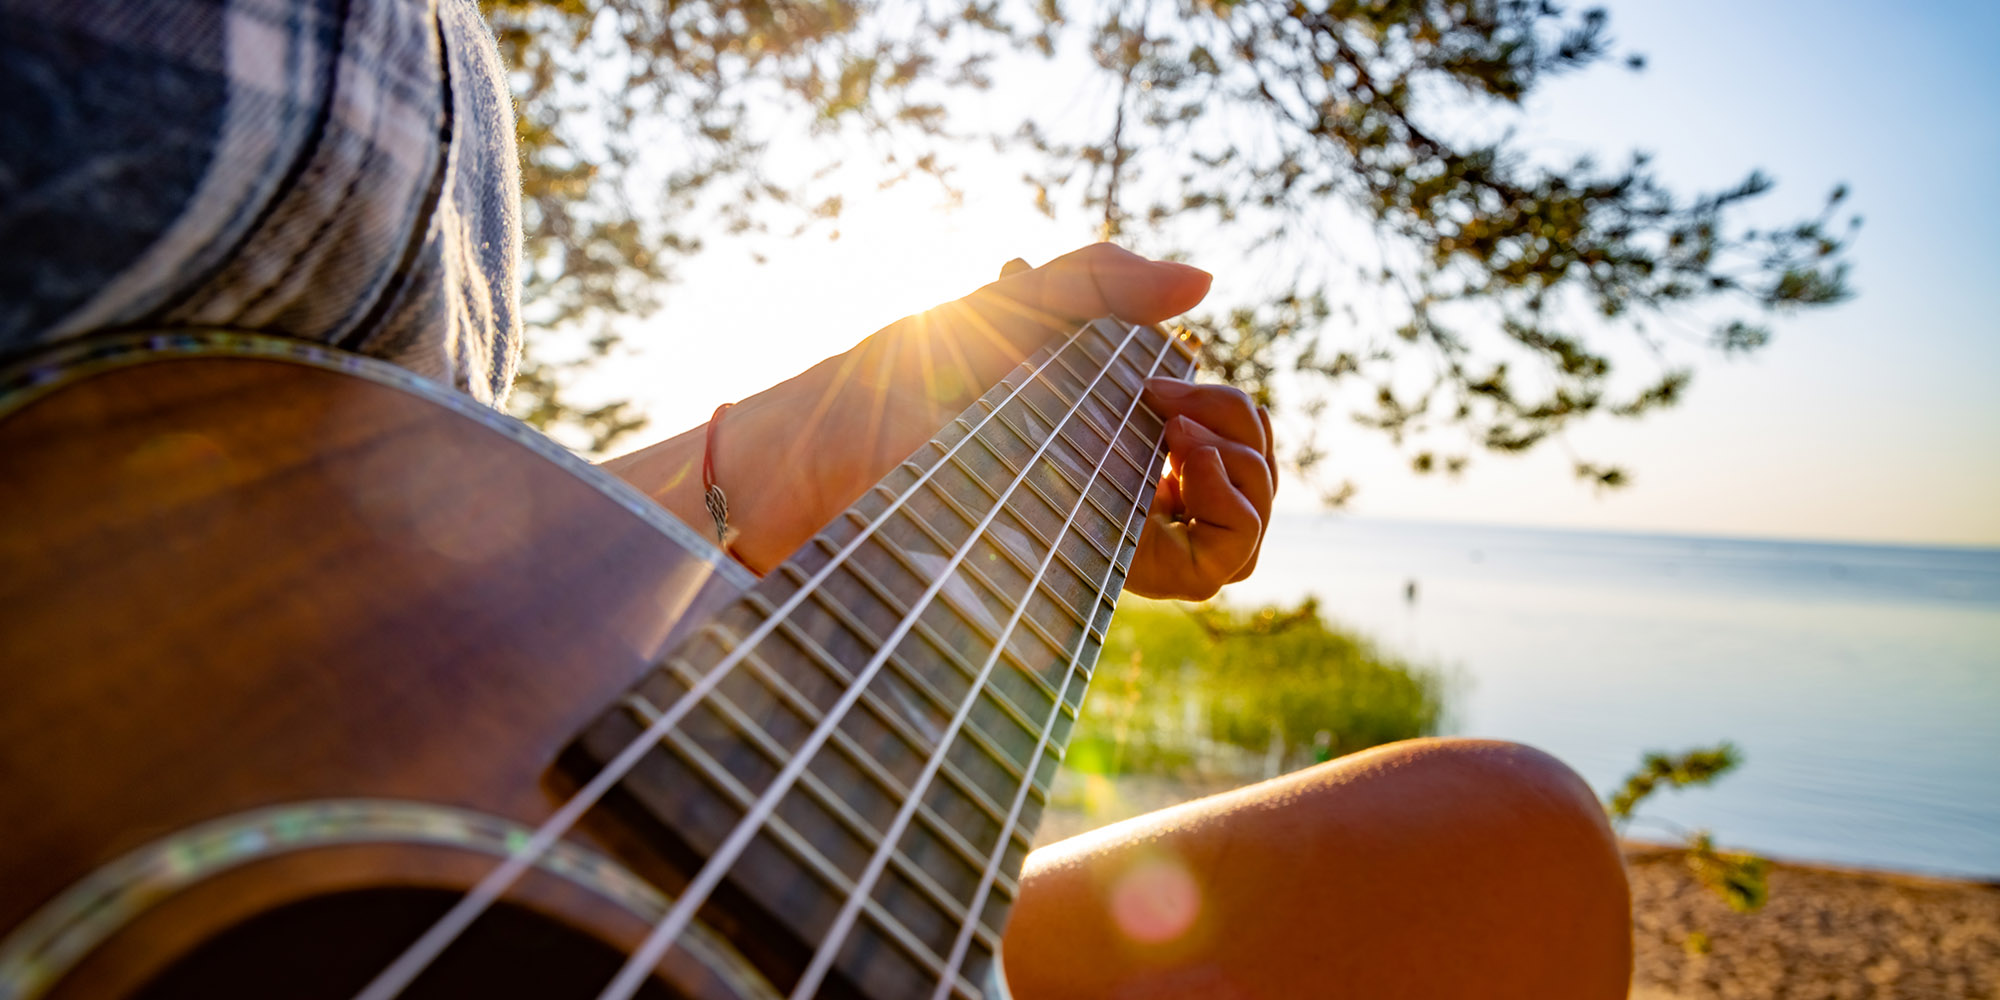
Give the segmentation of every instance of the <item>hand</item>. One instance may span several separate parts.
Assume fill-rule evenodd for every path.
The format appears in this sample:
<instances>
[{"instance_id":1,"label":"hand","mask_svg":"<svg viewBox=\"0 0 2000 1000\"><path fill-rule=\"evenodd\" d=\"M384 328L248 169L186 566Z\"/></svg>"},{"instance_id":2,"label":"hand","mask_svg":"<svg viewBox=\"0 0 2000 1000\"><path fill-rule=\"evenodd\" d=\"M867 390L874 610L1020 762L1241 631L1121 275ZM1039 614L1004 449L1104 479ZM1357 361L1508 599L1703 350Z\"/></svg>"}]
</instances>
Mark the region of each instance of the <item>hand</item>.
<instances>
[{"instance_id":1,"label":"hand","mask_svg":"<svg viewBox=\"0 0 2000 1000\"><path fill-rule=\"evenodd\" d=\"M728 409L717 431L716 480L728 495L735 553L754 570L766 572L799 547L1036 348L1087 320L1110 314L1135 323L1159 322L1194 307L1208 291L1210 275L1183 264L1151 261L1107 243L1076 250L1036 269L1010 263L1000 279L971 294L889 325L852 349ZM607 463L607 468L639 487L706 536L713 530L702 498L701 471L706 425ZM1213 534L1205 521L1197 539L1205 544Z\"/></svg>"},{"instance_id":2,"label":"hand","mask_svg":"<svg viewBox=\"0 0 2000 1000\"><path fill-rule=\"evenodd\" d=\"M1168 469L1157 488L1126 582L1126 589L1146 597L1204 600L1215 595L1222 585L1248 577L1256 565L1276 488L1276 467L1269 416L1238 389L1155 377L1148 382L1142 399L1165 420Z\"/></svg>"},{"instance_id":3,"label":"hand","mask_svg":"<svg viewBox=\"0 0 2000 1000\"><path fill-rule=\"evenodd\" d=\"M1125 585L1127 590L1147 597L1204 600L1214 596L1222 585L1244 579L1255 569L1276 488L1274 441L1268 414L1235 387L1196 384L1168 378L1149 379L1143 399L1165 421L1169 465L1156 491ZM1002 279L1030 271L1018 258L1002 268ZM1128 314L1117 313L1123 318L1146 322Z\"/></svg>"},{"instance_id":4,"label":"hand","mask_svg":"<svg viewBox=\"0 0 2000 1000\"><path fill-rule=\"evenodd\" d=\"M1075 251L1036 269L1017 259L1003 268L1000 279L962 298L906 318L873 335L846 354L823 363L828 389L838 395L823 406L813 434L839 446L815 449L811 482L826 492L835 514L1035 350L1091 319L1111 314L1134 323L1155 323L1191 309L1206 294L1211 276L1187 265L1149 260L1104 242Z\"/></svg>"}]
</instances>

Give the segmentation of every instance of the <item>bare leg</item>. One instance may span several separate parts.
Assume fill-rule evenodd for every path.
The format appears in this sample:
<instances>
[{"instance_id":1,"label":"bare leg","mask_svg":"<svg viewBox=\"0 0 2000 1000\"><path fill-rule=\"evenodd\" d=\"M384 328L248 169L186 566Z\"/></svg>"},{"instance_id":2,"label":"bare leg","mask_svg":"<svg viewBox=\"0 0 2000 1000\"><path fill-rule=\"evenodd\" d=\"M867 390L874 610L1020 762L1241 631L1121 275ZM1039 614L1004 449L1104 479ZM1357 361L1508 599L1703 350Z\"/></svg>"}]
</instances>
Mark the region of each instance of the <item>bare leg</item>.
<instances>
[{"instance_id":1,"label":"bare leg","mask_svg":"<svg viewBox=\"0 0 2000 1000\"><path fill-rule=\"evenodd\" d=\"M1620 998L1629 989L1631 954L1629 899L1620 855L1600 807L1586 785L1559 760L1518 744L1467 740L1417 740L1385 746L1236 791L1153 813L1045 848L1030 855L1004 944L1007 976L1019 1000L1071 997L1354 998Z\"/></svg>"}]
</instances>

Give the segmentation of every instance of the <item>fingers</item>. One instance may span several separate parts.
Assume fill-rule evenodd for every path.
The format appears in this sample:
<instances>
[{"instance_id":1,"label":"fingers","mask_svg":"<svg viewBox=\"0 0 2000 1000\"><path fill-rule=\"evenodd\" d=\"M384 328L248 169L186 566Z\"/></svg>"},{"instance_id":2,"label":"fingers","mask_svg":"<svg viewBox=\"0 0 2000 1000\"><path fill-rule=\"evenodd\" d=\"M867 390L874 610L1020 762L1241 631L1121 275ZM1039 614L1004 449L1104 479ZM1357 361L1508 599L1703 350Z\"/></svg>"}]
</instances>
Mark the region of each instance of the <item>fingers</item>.
<instances>
[{"instance_id":1,"label":"fingers","mask_svg":"<svg viewBox=\"0 0 2000 1000\"><path fill-rule=\"evenodd\" d=\"M1217 447L1203 447L1195 450L1183 471L1179 492L1183 507L1198 543L1205 539L1207 552L1198 554L1198 560L1219 571L1219 578L1226 578L1247 559L1261 531L1262 519L1255 505L1228 475L1225 458Z\"/></svg>"},{"instance_id":2,"label":"fingers","mask_svg":"<svg viewBox=\"0 0 2000 1000\"><path fill-rule=\"evenodd\" d=\"M1264 433L1264 455L1272 480L1274 496L1278 478L1278 467L1275 457L1275 438L1268 409L1260 405L1257 409L1257 414Z\"/></svg>"},{"instance_id":3,"label":"fingers","mask_svg":"<svg viewBox=\"0 0 2000 1000\"><path fill-rule=\"evenodd\" d=\"M1270 471L1261 448L1229 439L1185 416L1177 416L1168 422L1165 437L1169 453L1176 456L1191 457L1204 450L1215 451L1224 466L1226 479L1245 495L1261 514L1267 513L1275 490ZM1183 476L1192 471L1191 467L1183 466Z\"/></svg>"},{"instance_id":4,"label":"fingers","mask_svg":"<svg viewBox=\"0 0 2000 1000\"><path fill-rule=\"evenodd\" d=\"M1266 420L1244 392L1233 387L1218 385L1202 385L1170 378L1157 377L1146 380L1144 398L1153 411L1171 424L1173 417L1183 416L1213 430L1227 439L1243 443L1268 456L1271 443Z\"/></svg>"},{"instance_id":5,"label":"fingers","mask_svg":"<svg viewBox=\"0 0 2000 1000\"><path fill-rule=\"evenodd\" d=\"M1251 558L1261 535L1262 520L1253 502L1232 484L1221 449L1201 446L1185 458L1173 490L1162 490L1149 517L1147 532L1153 544L1172 550L1170 555L1153 560L1152 572L1134 588L1150 595L1201 600L1210 597ZM1178 512L1166 505L1178 500Z\"/></svg>"},{"instance_id":6,"label":"fingers","mask_svg":"<svg viewBox=\"0 0 2000 1000\"><path fill-rule=\"evenodd\" d=\"M1277 485L1271 427L1268 416L1232 387L1195 385L1171 379L1155 379L1146 388L1148 404L1167 417L1164 435L1173 470L1161 481L1127 588L1142 594L1200 600L1213 596L1222 585L1245 578L1256 565Z\"/></svg>"},{"instance_id":7,"label":"fingers","mask_svg":"<svg viewBox=\"0 0 2000 1000\"><path fill-rule=\"evenodd\" d=\"M1266 452L1237 441L1231 441L1183 415L1169 422L1165 436L1171 454L1182 456L1195 454L1204 449L1215 452L1220 459L1227 482L1254 508L1255 519L1249 529L1249 551L1242 561L1223 570L1224 575L1213 579L1216 586L1246 578L1255 569L1276 489L1275 471L1266 457ZM1200 466L1188 464L1179 478L1183 498L1189 492L1187 477L1201 477ZM1215 542L1212 537L1193 539L1198 544ZM1189 505L1186 512L1199 520L1200 515Z\"/></svg>"},{"instance_id":8,"label":"fingers","mask_svg":"<svg viewBox=\"0 0 2000 1000\"><path fill-rule=\"evenodd\" d=\"M1271 497L1273 501L1278 484L1278 468L1275 458L1275 439L1268 410L1259 406L1256 411L1264 432L1264 458L1271 485ZM1254 572L1261 555L1262 534L1249 560L1228 582L1234 583L1246 578ZM1264 525L1268 528L1271 505L1268 501L1261 509L1264 514Z\"/></svg>"}]
</instances>

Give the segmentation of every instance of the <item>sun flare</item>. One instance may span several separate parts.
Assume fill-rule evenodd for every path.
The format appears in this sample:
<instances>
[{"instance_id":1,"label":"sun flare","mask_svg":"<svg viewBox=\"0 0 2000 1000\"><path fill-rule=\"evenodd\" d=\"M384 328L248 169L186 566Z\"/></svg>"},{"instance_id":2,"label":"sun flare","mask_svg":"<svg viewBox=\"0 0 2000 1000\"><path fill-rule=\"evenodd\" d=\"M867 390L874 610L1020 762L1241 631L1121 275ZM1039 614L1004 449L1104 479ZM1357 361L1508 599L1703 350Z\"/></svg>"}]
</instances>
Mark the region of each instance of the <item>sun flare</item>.
<instances>
[{"instance_id":1,"label":"sun flare","mask_svg":"<svg viewBox=\"0 0 2000 1000\"><path fill-rule=\"evenodd\" d=\"M1053 223L1029 209L1013 184L997 179L979 185L963 205L949 209L935 190L911 184L850 199L836 229L764 246L766 262L760 265L723 245L691 262L668 294L665 309L632 328L633 356L598 373L588 388L612 398L634 398L653 419L647 431L623 443L632 448L700 423L719 402L738 400L810 367L895 320L957 298L996 278L1003 263L1018 256L1039 264L1085 241L1063 236Z\"/></svg>"}]
</instances>

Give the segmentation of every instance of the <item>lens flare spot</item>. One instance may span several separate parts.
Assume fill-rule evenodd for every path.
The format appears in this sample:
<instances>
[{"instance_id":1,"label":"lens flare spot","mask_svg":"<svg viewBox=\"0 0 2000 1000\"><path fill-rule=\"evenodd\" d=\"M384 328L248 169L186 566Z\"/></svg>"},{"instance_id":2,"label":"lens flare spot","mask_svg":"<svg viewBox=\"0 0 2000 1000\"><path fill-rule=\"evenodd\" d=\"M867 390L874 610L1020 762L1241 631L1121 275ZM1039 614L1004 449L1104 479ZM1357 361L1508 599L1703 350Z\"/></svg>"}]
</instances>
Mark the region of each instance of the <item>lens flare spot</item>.
<instances>
[{"instance_id":1,"label":"lens flare spot","mask_svg":"<svg viewBox=\"0 0 2000 1000\"><path fill-rule=\"evenodd\" d=\"M1179 938L1191 928L1199 914L1202 899L1199 887L1184 865L1171 858L1157 857L1140 861L1120 876L1111 888L1110 905L1115 925L1129 938L1141 944L1160 944Z\"/></svg>"}]
</instances>

